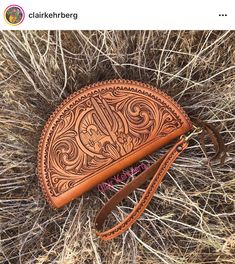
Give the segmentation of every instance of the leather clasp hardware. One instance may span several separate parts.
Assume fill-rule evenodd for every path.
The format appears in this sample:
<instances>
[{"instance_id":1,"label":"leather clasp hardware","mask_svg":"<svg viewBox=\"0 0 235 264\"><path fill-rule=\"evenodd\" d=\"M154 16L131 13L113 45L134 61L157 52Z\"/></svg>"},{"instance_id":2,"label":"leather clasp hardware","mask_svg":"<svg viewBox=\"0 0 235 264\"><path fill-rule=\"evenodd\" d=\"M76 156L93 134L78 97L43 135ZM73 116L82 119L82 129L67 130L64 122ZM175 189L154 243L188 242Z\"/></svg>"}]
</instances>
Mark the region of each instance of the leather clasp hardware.
<instances>
[{"instance_id":1,"label":"leather clasp hardware","mask_svg":"<svg viewBox=\"0 0 235 264\"><path fill-rule=\"evenodd\" d=\"M187 141L194 136L197 135L201 134L203 130L201 127L196 127L198 126L193 125L193 130L186 135L182 135L180 138L181 139L185 139L183 140Z\"/></svg>"}]
</instances>

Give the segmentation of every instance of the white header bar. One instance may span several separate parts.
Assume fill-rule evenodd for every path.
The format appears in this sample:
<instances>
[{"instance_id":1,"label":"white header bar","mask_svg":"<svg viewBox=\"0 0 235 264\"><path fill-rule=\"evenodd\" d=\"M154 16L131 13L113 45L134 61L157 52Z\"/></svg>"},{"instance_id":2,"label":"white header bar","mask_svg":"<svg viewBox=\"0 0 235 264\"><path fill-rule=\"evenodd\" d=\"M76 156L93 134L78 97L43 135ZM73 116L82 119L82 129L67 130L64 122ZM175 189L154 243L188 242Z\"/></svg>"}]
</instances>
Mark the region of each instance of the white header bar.
<instances>
[{"instance_id":1,"label":"white header bar","mask_svg":"<svg viewBox=\"0 0 235 264\"><path fill-rule=\"evenodd\" d=\"M197 30L204 29L220 29L224 30L231 29L235 29L235 0L160 0L120 0L116 1L106 0L78 0L56 1L42 0L38 1L26 0L6 0L1 2L0 9L0 29L14 30L19 29L26 29L30 30L43 29L62 29L66 30L73 29L79 29L83 30L88 29L114 29L134 29L138 30L143 29L182 29L189 30L193 29ZM20 7L14 9L14 5L18 5ZM9 5L13 6L6 9Z\"/></svg>"}]
</instances>

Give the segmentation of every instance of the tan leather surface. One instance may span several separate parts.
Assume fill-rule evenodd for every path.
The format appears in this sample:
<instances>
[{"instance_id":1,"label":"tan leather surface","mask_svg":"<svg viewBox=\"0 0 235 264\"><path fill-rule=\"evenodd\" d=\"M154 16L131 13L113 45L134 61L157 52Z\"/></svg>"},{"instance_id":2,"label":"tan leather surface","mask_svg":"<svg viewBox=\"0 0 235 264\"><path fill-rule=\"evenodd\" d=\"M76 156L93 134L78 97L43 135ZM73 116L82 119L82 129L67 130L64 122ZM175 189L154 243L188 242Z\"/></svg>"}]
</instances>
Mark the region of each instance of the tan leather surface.
<instances>
[{"instance_id":1,"label":"tan leather surface","mask_svg":"<svg viewBox=\"0 0 235 264\"><path fill-rule=\"evenodd\" d=\"M104 231L97 231L97 235L103 240L109 240L119 235L128 229L141 215L149 203L159 185L175 160L180 154L188 145L188 142L182 139L173 146L164 156L143 172L127 185L113 196L103 207L97 215L95 223L97 230L101 230L104 222L110 212L116 208L116 205L129 195L133 191L144 183L147 179L152 178L146 190L142 196L140 200L135 206L130 214L123 220L115 226L108 230Z\"/></svg>"},{"instance_id":2,"label":"tan leather surface","mask_svg":"<svg viewBox=\"0 0 235 264\"><path fill-rule=\"evenodd\" d=\"M168 143L191 129L192 124L187 115L175 101L164 93L152 86L134 81L124 80L111 80L98 83L85 87L72 95L62 102L48 120L43 130L38 149L38 174L42 189L46 198L52 207L59 208L125 168Z\"/></svg>"}]
</instances>

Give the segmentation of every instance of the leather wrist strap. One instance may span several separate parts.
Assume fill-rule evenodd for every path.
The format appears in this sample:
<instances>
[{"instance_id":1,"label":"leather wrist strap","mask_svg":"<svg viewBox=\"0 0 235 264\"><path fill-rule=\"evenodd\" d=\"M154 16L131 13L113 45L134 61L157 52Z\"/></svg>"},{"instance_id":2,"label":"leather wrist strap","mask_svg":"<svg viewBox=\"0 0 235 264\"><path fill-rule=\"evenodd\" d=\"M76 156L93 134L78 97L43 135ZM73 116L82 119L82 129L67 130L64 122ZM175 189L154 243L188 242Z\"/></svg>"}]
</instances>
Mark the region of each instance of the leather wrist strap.
<instances>
[{"instance_id":1,"label":"leather wrist strap","mask_svg":"<svg viewBox=\"0 0 235 264\"><path fill-rule=\"evenodd\" d=\"M184 139L182 139L174 145L167 153L156 162L138 176L131 182L113 196L103 207L99 212L96 218L95 222L95 226L99 231L96 232L99 237L103 240L109 240L119 235L128 229L141 215L149 203L159 185L169 169L175 160L180 154L188 145L188 142ZM131 213L123 220L115 226L108 230L104 231L100 231L102 227L104 222L111 211L116 208L117 204L120 202L136 189L144 183L151 178L152 178L147 188L142 196L140 200L134 207Z\"/></svg>"}]
</instances>

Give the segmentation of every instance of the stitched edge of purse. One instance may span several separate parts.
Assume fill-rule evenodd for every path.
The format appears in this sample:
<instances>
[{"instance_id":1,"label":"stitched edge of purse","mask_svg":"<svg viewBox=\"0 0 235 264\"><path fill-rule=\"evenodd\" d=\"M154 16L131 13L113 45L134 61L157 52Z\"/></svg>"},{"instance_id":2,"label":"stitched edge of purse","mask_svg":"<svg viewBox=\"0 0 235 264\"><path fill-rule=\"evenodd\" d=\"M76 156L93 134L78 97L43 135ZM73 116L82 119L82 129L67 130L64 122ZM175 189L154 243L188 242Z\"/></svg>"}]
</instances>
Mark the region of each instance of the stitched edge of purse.
<instances>
[{"instance_id":1,"label":"stitched edge of purse","mask_svg":"<svg viewBox=\"0 0 235 264\"><path fill-rule=\"evenodd\" d=\"M111 80L106 80L97 82L83 87L69 96L60 103L51 114L45 124L42 130L38 146L37 161L37 174L42 191L47 201L52 208L56 209L56 207L52 200L48 194L48 192L45 187L43 177L41 173L42 167L41 165L42 159L41 153L44 141L44 139L45 135L48 130L48 128L56 115L67 103L75 97L91 88L99 87L99 86L111 84L123 84L136 85L142 87L147 88L161 95L166 99L172 103L172 105L179 109L182 114L185 118L189 125L190 126L191 126L191 122L188 116L182 107L171 97L164 92L157 88L149 84L144 83L137 81L126 79L109 79Z\"/></svg>"}]
</instances>

